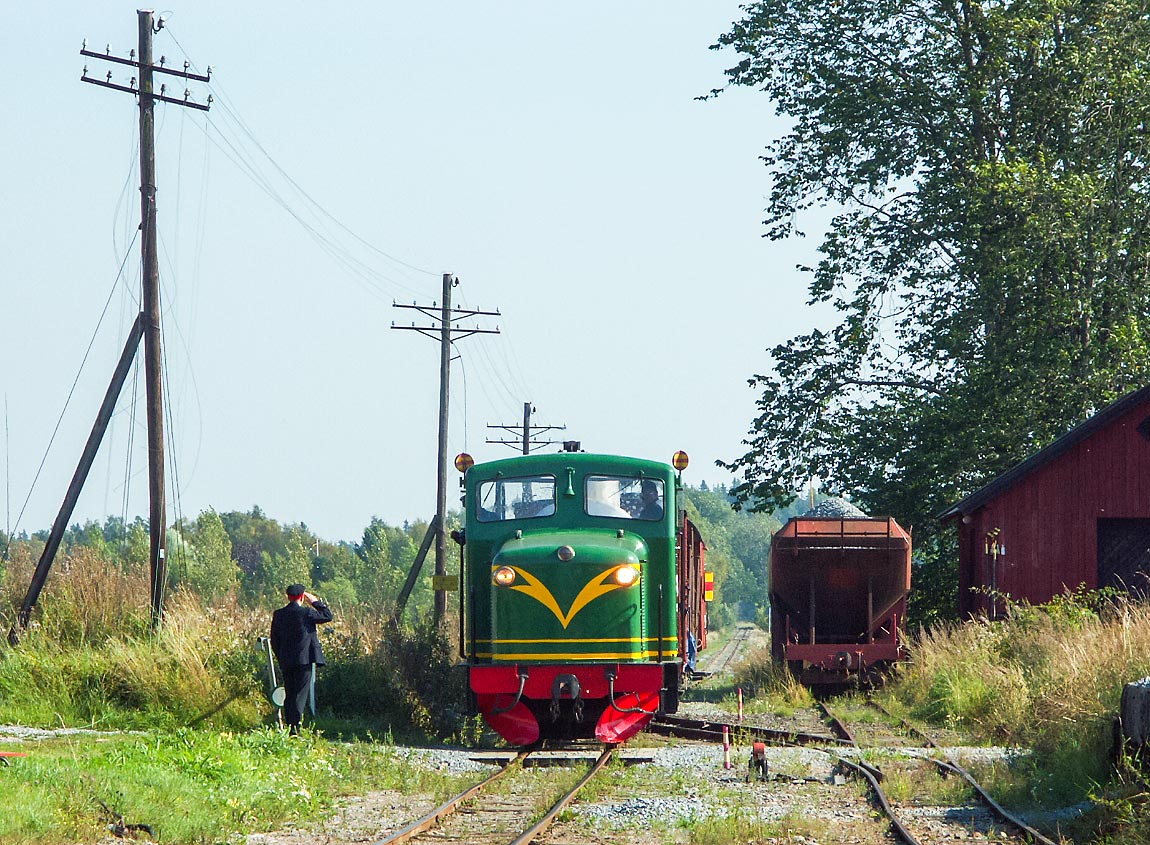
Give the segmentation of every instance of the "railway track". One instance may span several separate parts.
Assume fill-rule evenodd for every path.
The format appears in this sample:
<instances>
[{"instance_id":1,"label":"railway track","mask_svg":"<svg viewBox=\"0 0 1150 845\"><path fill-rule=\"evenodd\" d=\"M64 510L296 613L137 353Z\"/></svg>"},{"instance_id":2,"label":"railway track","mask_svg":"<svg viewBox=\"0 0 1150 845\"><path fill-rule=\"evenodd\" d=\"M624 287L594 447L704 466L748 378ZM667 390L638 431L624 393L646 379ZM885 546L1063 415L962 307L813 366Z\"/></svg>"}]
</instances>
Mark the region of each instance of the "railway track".
<instances>
[{"instance_id":1,"label":"railway track","mask_svg":"<svg viewBox=\"0 0 1150 845\"><path fill-rule=\"evenodd\" d=\"M955 774L961 777L981 800L999 819L1019 832L1029 841L1047 845L1058 845L1054 841L1046 837L1028 825L1020 818L1003 808L967 770L961 766L940 746L927 734L904 719L897 719L878 703L868 699L868 705L883 714L889 719L898 722L901 728L940 755L942 759L928 758L944 775Z\"/></svg>"},{"instance_id":2,"label":"railway track","mask_svg":"<svg viewBox=\"0 0 1150 845\"><path fill-rule=\"evenodd\" d=\"M867 703L883 715L881 721L852 710L844 721L823 703L816 704L829 731L823 733L809 727L806 716L800 722L803 729L791 730L712 720L666 716L656 717L647 729L651 733L716 744L723 742L725 730L734 744L744 746L760 742L776 746L804 746L830 756L839 773L864 780L890 825L891 834L906 845L956 845L977 839L995 845L1022 843L1058 845L998 804L971 775L919 728L896 718L876 703ZM537 749L521 752L503 768L376 845L395 845L399 843L464 842L473 845L525 845L538 839L612 757L613 748L606 749L578 780L541 815L540 796L548 792L540 782L516 783L514 790L502 790L497 798L483 798L481 794L502 777L521 777ZM711 665L726 668L742 648L751 632L744 630L731 637ZM908 744L933 749L930 755L905 757ZM771 779L796 776L772 774Z\"/></svg>"},{"instance_id":3,"label":"railway track","mask_svg":"<svg viewBox=\"0 0 1150 845\"><path fill-rule=\"evenodd\" d=\"M756 741L785 746L803 745L820 750L834 758L841 771L866 781L880 808L890 822L892 833L907 845L949 845L969 840L976 829L984 841L999 843L1030 842L1039 845L1057 845L998 804L966 769L959 765L928 736L904 721L899 725L917 744L934 749L942 758L924 757L906 761L889 761L886 772L863 758L861 751L891 747L906 747L905 739L887 735L884 743L876 726L850 726L821 702L816 704L830 730L828 735L786 731L715 721L693 720L667 716L656 718L648 729L653 733L711 742L722 742L725 727L730 737L738 737L742 744ZM883 784L889 774L906 793L908 783L921 783L923 766L936 768L941 776L961 777L970 788L965 797L976 798L979 805L947 806L944 811L930 805L929 797L919 806L897 806L888 796ZM861 753L843 754L843 747L856 749ZM867 734L867 745L861 745L857 736ZM875 704L890 720L890 714Z\"/></svg>"},{"instance_id":4,"label":"railway track","mask_svg":"<svg viewBox=\"0 0 1150 845\"><path fill-rule=\"evenodd\" d=\"M704 676L719 674L727 670L729 666L742 652L755 627L747 623L737 625L734 633L714 656L706 656L705 662L702 662L702 670L700 674Z\"/></svg>"},{"instance_id":5,"label":"railway track","mask_svg":"<svg viewBox=\"0 0 1150 845\"><path fill-rule=\"evenodd\" d=\"M732 737L736 736L752 741L760 741L771 745L788 746L798 745L811 746L821 746L853 743L835 736L797 731L790 731L743 724L733 724L696 719L691 719L668 715L654 717L647 731L665 736L713 742L722 742L724 726Z\"/></svg>"},{"instance_id":6,"label":"railway track","mask_svg":"<svg viewBox=\"0 0 1150 845\"><path fill-rule=\"evenodd\" d=\"M889 761L887 773L912 780L922 766L934 766L941 777L958 776L966 782L972 796L982 805L957 809L949 806L945 812L932 813L929 805L895 808L889 800L882 786L886 774L859 757L853 760L840 757L840 764L868 781L882 809L891 821L893 832L908 845L938 845L969 840L973 829L989 841L998 843L1023 842L1053 845L1057 844L1002 807L968 771L962 767L928 735L904 720L898 720L876 702L868 701L869 706L883 714L924 747L930 748L941 757L924 757L909 761ZM817 702L818 708L837 737L850 740L858 749L863 749L855 737L862 730L852 730L823 703ZM876 731L866 727L872 734L869 749L881 749L884 745L874 743Z\"/></svg>"},{"instance_id":7,"label":"railway track","mask_svg":"<svg viewBox=\"0 0 1150 845\"><path fill-rule=\"evenodd\" d=\"M522 750L512 761L495 773L445 802L430 813L373 845L397 845L414 842L463 842L469 845L526 845L544 834L559 814L575 801L579 792L613 757L617 747L606 747L576 784L555 801L538 821L532 822L537 813L536 791L519 790L513 795L482 799L480 794L492 784L515 770L522 770L534 750ZM455 823L448 822L454 816Z\"/></svg>"}]
</instances>

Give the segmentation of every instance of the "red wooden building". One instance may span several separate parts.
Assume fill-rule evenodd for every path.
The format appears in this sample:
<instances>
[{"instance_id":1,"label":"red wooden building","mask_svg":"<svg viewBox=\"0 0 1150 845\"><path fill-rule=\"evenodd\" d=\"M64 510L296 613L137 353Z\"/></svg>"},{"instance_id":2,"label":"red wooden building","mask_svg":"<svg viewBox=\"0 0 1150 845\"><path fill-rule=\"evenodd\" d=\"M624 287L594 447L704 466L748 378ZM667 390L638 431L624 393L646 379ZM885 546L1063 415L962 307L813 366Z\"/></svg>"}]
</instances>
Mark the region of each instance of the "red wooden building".
<instances>
[{"instance_id":1,"label":"red wooden building","mask_svg":"<svg viewBox=\"0 0 1150 845\"><path fill-rule=\"evenodd\" d=\"M998 615L1004 610L1002 601L994 602L981 588L1033 603L1043 602L1069 588L1117 586L1150 595L1150 386L1127 395L946 511L940 518L957 523L960 549L959 608L962 614Z\"/></svg>"}]
</instances>

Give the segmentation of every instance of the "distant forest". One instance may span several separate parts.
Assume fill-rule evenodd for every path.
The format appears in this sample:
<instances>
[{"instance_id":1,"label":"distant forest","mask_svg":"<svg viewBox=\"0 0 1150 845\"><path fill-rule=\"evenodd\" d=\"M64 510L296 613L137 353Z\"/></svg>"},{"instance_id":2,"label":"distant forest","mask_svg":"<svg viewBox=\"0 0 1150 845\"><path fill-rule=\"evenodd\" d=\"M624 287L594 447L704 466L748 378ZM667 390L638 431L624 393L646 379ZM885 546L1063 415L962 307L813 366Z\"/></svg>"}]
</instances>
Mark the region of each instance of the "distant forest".
<instances>
[{"instance_id":1,"label":"distant forest","mask_svg":"<svg viewBox=\"0 0 1150 845\"><path fill-rule=\"evenodd\" d=\"M281 524L256 506L247 512L206 510L193 520L179 519L168 529L168 589L189 588L211 603L235 598L243 606L258 607L282 603L284 585L301 581L334 606L359 605L378 612L390 611L428 525L422 520L395 528L376 518L371 521L357 542L328 542L302 524ZM148 570L148 521L140 516L129 523L118 517L108 517L103 524L93 521L74 525L66 532L47 591L60 561L76 553L94 553L128 573ZM7 583L9 569L23 571L42 554L48 535L47 530L15 537L8 555L12 562L23 561L19 567L0 560L0 580L9 596L20 592L22 585ZM412 606L430 606L432 597L428 578L421 578L411 598ZM5 547L8 539L0 532Z\"/></svg>"},{"instance_id":2,"label":"distant forest","mask_svg":"<svg viewBox=\"0 0 1150 845\"><path fill-rule=\"evenodd\" d=\"M394 527L375 517L356 541L327 541L301 523L283 525L257 506L246 512L205 510L194 519L178 519L168 530L168 589L189 588L208 602L221 604L234 600L247 607L267 607L281 603L283 586L294 581L304 582L335 607L352 607L381 614L390 613L428 527L422 519ZM716 574L716 599L710 607L712 627L720 627L736 619L762 618L767 602L767 564L771 534L795 512L806 510L807 501L800 499L789 508L771 515L734 511L726 486L708 487L704 484L686 489L687 509L706 540L708 565ZM71 554L94 554L128 574L148 571L148 521L140 516L131 522L110 516L103 522L76 523L66 532L47 591ZM43 552L48 530L19 534L11 541L0 530L0 549L9 548L8 560L0 560L0 583L3 593L17 602L28 586L9 579L24 578ZM429 559L408 604L418 613L431 607L433 598L429 577L433 567ZM449 572L458 570L458 546L450 545ZM449 530L460 525L460 513L449 513Z\"/></svg>"}]
</instances>

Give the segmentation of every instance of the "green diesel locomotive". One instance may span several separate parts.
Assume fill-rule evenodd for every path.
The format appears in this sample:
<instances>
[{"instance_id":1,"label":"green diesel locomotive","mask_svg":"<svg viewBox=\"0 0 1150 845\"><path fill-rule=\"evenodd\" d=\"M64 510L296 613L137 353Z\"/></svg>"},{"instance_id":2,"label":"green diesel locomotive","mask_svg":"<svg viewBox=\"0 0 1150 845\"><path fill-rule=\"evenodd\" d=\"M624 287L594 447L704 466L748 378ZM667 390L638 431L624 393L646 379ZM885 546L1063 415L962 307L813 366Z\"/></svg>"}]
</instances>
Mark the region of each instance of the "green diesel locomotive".
<instances>
[{"instance_id":1,"label":"green diesel locomotive","mask_svg":"<svg viewBox=\"0 0 1150 845\"><path fill-rule=\"evenodd\" d=\"M473 706L512 745L528 745L542 738L594 737L603 742L620 743L644 727L656 713L676 711L683 672L706 642L705 545L684 510L680 474L688 462L685 452L676 453L673 466L649 460L567 451L474 464L462 454L456 464L465 474L461 636Z\"/></svg>"}]
</instances>

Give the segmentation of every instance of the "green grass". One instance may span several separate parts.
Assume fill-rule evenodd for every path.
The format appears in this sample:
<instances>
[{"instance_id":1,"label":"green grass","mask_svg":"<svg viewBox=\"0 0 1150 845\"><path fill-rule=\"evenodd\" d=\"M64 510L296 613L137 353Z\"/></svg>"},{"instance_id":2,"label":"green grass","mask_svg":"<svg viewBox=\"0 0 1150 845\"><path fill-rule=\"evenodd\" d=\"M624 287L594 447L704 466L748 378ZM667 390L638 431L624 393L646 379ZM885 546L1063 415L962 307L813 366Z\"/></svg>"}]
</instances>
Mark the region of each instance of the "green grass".
<instances>
[{"instance_id":1,"label":"green grass","mask_svg":"<svg viewBox=\"0 0 1150 845\"><path fill-rule=\"evenodd\" d=\"M17 648L0 641L0 723L130 730L208 725L224 730L242 730L270 722L273 711L266 698L266 657L256 641L268 632L269 611L241 607L233 598L209 608L195 595L181 589L169 597L161 631L154 635L147 624L150 610L146 581L120 572L114 564L87 552L62 559L70 578L44 598L33 625L24 632ZM351 612L324 627L322 636L329 663L316 676L321 725L332 735L362 736L392 732L405 738L453 738L462 743L476 744L482 732L462 714L464 675L452 669L456 654L447 634L430 623L397 629L365 614ZM0 591L0 623L13 619L19 580L8 577Z\"/></svg>"},{"instance_id":2,"label":"green grass","mask_svg":"<svg viewBox=\"0 0 1150 845\"><path fill-rule=\"evenodd\" d=\"M782 716L791 716L797 709L812 706L813 700L809 689L804 686L781 664L771 659L770 648L763 648L749 654L735 669L733 686L744 690L744 712L772 712Z\"/></svg>"},{"instance_id":3,"label":"green grass","mask_svg":"<svg viewBox=\"0 0 1150 845\"><path fill-rule=\"evenodd\" d=\"M292 739L279 730L264 729L241 733L183 730L167 733L77 735L22 745L29 755L0 768L0 840L9 845L46 845L95 840L107 835L107 825L122 818L125 824L149 824L155 839L168 845L203 845L227 841L234 833L267 830L327 814L338 796L383 789L446 795L455 784L442 775L397 760L387 745L331 743L314 734Z\"/></svg>"},{"instance_id":4,"label":"green grass","mask_svg":"<svg viewBox=\"0 0 1150 845\"><path fill-rule=\"evenodd\" d=\"M884 773L883 788L888 798L896 803L929 806L954 806L966 804L974 800L974 791L960 776L952 775L943 776L934 764L926 761L911 761L886 753L882 753L868 758L868 762L878 765Z\"/></svg>"},{"instance_id":5,"label":"green grass","mask_svg":"<svg viewBox=\"0 0 1150 845\"><path fill-rule=\"evenodd\" d=\"M1143 792L1133 787L1110 763L1111 730L1124 684L1150 674L1150 606L1112 595L1079 591L1038 607L1012 605L1008 619L998 622L979 621L943 626L919 634L912 643L912 660L890 692L913 717L960 731L982 741L1018 746L1031 752L983 771L989 789L1006 804L1017 808L1060 808L1091 802L1098 807L1075 825L1080 841L1115 843L1145 839L1122 839L1134 829L1150 829L1150 808Z\"/></svg>"},{"instance_id":6,"label":"green grass","mask_svg":"<svg viewBox=\"0 0 1150 845\"><path fill-rule=\"evenodd\" d=\"M789 830L784 823L764 820L749 812L744 812L720 816L713 816L684 823L690 845L728 845L735 842L742 843L761 843L774 842L780 835L800 832ZM803 819L801 834L817 840L817 833L825 833L825 825L813 831L810 823Z\"/></svg>"},{"instance_id":7,"label":"green grass","mask_svg":"<svg viewBox=\"0 0 1150 845\"><path fill-rule=\"evenodd\" d=\"M266 698L266 661L256 639L267 632L269 611L241 607L233 597L211 608L189 591L170 595L161 633L150 632L147 581L140 573L125 573L99 555L83 550L63 555L56 568L69 574L48 591L17 648L0 641L0 723L50 728L97 728L100 732L1 747L30 753L0 766L0 842L53 845L106 839L110 823L148 824L163 845L206 845L234 840L233 833L269 829L326 815L337 796L380 789L443 794L447 779L393 759L390 751L373 737L450 738L474 745L479 731L459 713L461 678L450 671L453 656L445 635L428 625L399 631L363 614L346 613L322 633L330 664L317 675L318 725L324 732L293 741L271 727L275 712ZM9 570L0 586L0 621L10 624L29 572ZM323 736L363 740L352 744L328 741Z\"/></svg>"},{"instance_id":8,"label":"green grass","mask_svg":"<svg viewBox=\"0 0 1150 845\"><path fill-rule=\"evenodd\" d=\"M791 811L776 819L762 818L758 807L744 801L723 814L685 820L679 825L686 832L686 841L692 845L729 845L734 842L749 845L776 845L789 842L812 842L845 841L878 845L887 841L882 825L876 824L871 820L847 822L816 817Z\"/></svg>"},{"instance_id":9,"label":"green grass","mask_svg":"<svg viewBox=\"0 0 1150 845\"><path fill-rule=\"evenodd\" d=\"M223 637L209 635L204 645L205 657L188 655L180 634L165 632L157 640L131 638L107 641L97 646L61 646L36 635L29 636L19 649L6 651L0 659L0 719L9 724L91 726L118 729L137 729L160 726L171 728L205 719L223 728L239 728L261 723L266 709L252 652L237 642L223 642Z\"/></svg>"}]
</instances>

